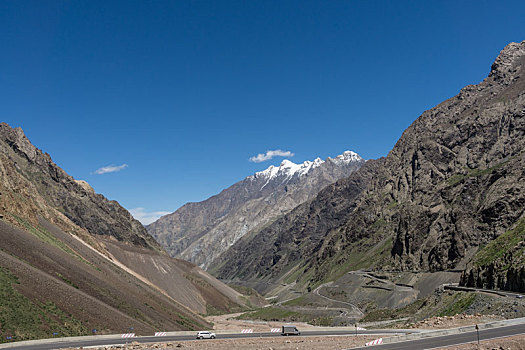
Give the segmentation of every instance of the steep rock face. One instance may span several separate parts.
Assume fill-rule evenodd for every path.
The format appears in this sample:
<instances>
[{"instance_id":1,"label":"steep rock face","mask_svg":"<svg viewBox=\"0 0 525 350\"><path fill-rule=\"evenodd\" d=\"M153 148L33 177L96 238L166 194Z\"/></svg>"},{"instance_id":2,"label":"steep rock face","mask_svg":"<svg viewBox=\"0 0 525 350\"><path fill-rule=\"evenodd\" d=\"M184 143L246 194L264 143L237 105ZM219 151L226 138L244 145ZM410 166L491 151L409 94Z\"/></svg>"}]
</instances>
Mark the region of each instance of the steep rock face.
<instances>
[{"instance_id":1,"label":"steep rock face","mask_svg":"<svg viewBox=\"0 0 525 350\"><path fill-rule=\"evenodd\" d=\"M525 42L509 44L500 54L493 65L489 75L481 84L464 87L458 95L423 113L405 132L357 198L349 198L355 208L341 223L329 224L323 238L311 256L302 257L302 268L308 273L301 277L311 284L329 279L342 271L365 267L410 270L438 270L463 268L480 244L485 244L506 231L523 215L525 204L525 182L523 178L525 135ZM243 266L246 258L239 253L231 258L216 272L219 277L229 278L241 275L241 271L230 266ZM274 277L280 270L278 260L265 262L243 277L247 278L268 274ZM293 236L295 228L283 229L281 235ZM334 222L331 217L319 217L318 222ZM295 216L296 210L287 215ZM363 169L351 176L357 176Z\"/></svg>"},{"instance_id":2,"label":"steep rock face","mask_svg":"<svg viewBox=\"0 0 525 350\"><path fill-rule=\"evenodd\" d=\"M279 167L272 166L231 186L219 194L199 203L188 203L173 213L161 218L147 227L149 233L173 256L182 258L208 268L214 259L249 232L260 228L286 213L298 205L310 199L324 187L349 174L356 170L364 163L363 159L353 152L348 151L339 156L323 161L319 158L312 162L308 161L297 165L285 159Z\"/></svg>"},{"instance_id":3,"label":"steep rock face","mask_svg":"<svg viewBox=\"0 0 525 350\"><path fill-rule=\"evenodd\" d=\"M15 169L34 186L43 199L61 212L77 225L93 234L111 236L119 240L129 242L161 251L160 247L140 223L132 217L130 213L117 202L108 200L104 196L95 193L91 187L84 181L76 181L53 162L50 156L33 146L20 128L14 129L4 123L0 123L0 152L15 164Z\"/></svg>"}]
</instances>

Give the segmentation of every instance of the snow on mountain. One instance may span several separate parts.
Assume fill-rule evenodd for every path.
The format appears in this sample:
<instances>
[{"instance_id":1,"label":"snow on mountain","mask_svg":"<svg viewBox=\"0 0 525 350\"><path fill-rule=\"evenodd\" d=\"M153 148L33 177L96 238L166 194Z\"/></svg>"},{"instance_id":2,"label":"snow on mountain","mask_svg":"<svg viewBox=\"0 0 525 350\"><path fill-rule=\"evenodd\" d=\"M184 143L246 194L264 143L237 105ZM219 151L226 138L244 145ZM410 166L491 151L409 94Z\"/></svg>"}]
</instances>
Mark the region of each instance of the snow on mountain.
<instances>
[{"instance_id":1,"label":"snow on mountain","mask_svg":"<svg viewBox=\"0 0 525 350\"><path fill-rule=\"evenodd\" d=\"M322 164L326 162L317 157L314 161L306 161L300 164L296 164L286 159L281 162L279 167L272 165L265 170L258 172L255 175L248 177L253 179L266 178L269 180L281 176L292 177L296 174L300 176L306 175L313 169L320 166ZM328 157L327 160L337 165L350 164L348 163L364 160L358 154L352 151L345 151L344 153L333 158Z\"/></svg>"},{"instance_id":2,"label":"snow on mountain","mask_svg":"<svg viewBox=\"0 0 525 350\"><path fill-rule=\"evenodd\" d=\"M334 158L327 158L330 160L334 163L339 165L342 164L347 164L351 162L360 161L364 159L356 153L352 151L346 151L342 153L344 154L339 155Z\"/></svg>"}]
</instances>

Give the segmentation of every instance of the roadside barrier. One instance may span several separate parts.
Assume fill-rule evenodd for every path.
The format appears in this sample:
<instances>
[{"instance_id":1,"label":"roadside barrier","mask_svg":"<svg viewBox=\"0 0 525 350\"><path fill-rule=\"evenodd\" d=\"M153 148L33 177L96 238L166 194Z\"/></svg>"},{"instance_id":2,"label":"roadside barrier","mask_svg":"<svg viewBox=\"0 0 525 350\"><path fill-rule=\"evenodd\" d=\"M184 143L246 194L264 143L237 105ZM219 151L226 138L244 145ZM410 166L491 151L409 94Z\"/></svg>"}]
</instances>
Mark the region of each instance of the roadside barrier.
<instances>
[{"instance_id":1,"label":"roadside barrier","mask_svg":"<svg viewBox=\"0 0 525 350\"><path fill-rule=\"evenodd\" d=\"M253 333L253 329L243 329L242 328L241 333Z\"/></svg>"},{"instance_id":2,"label":"roadside barrier","mask_svg":"<svg viewBox=\"0 0 525 350\"><path fill-rule=\"evenodd\" d=\"M271 331L273 333L279 332L282 330L279 328L272 328Z\"/></svg>"},{"instance_id":3,"label":"roadside barrier","mask_svg":"<svg viewBox=\"0 0 525 350\"><path fill-rule=\"evenodd\" d=\"M371 346L381 344L383 343L383 339L381 338L374 340L365 344L365 346Z\"/></svg>"},{"instance_id":4,"label":"roadside barrier","mask_svg":"<svg viewBox=\"0 0 525 350\"><path fill-rule=\"evenodd\" d=\"M168 334L165 332L156 332L155 334L156 338L158 336L165 336Z\"/></svg>"},{"instance_id":5,"label":"roadside barrier","mask_svg":"<svg viewBox=\"0 0 525 350\"><path fill-rule=\"evenodd\" d=\"M125 333L127 334L123 334L122 333L121 338L131 338L135 337L135 333Z\"/></svg>"}]
</instances>

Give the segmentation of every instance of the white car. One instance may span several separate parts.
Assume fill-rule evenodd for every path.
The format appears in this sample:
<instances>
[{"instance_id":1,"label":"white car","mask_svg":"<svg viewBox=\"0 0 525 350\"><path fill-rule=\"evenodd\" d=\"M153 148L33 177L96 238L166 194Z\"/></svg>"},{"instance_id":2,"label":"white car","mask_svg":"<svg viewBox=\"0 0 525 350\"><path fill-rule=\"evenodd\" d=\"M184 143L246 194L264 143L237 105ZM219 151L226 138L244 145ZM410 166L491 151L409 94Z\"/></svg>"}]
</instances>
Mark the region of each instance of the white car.
<instances>
[{"instance_id":1,"label":"white car","mask_svg":"<svg viewBox=\"0 0 525 350\"><path fill-rule=\"evenodd\" d=\"M199 331L196 338L199 339L215 339L216 337L215 333L214 333L207 331Z\"/></svg>"}]
</instances>

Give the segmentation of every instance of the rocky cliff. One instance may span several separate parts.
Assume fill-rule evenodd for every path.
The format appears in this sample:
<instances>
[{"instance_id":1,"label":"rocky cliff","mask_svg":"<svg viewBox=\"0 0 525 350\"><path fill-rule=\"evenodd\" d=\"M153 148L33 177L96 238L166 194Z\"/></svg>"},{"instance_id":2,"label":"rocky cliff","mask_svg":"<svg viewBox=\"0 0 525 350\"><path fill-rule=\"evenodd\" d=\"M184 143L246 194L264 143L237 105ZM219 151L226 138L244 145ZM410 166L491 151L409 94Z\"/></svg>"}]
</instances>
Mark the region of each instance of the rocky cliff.
<instances>
[{"instance_id":1,"label":"rocky cliff","mask_svg":"<svg viewBox=\"0 0 525 350\"><path fill-rule=\"evenodd\" d=\"M132 217L130 213L117 202L109 200L94 191L85 181L77 181L55 164L49 155L36 148L27 138L21 128L14 129L4 123L0 123L0 153L13 164L16 171L31 183L34 188L43 198L50 205L62 213L75 224L93 234L113 237L121 241L129 242L161 251L160 245L151 237L140 223Z\"/></svg>"},{"instance_id":2,"label":"rocky cliff","mask_svg":"<svg viewBox=\"0 0 525 350\"><path fill-rule=\"evenodd\" d=\"M279 167L272 166L231 186L219 194L199 203L188 203L173 213L161 218L147 227L149 233L173 256L183 258L207 269L214 259L249 232L259 229L313 197L324 187L350 174L359 168L365 161L353 152L348 151L334 158L329 158L324 161L319 158L312 162L308 161L297 165L285 159Z\"/></svg>"},{"instance_id":3,"label":"rocky cliff","mask_svg":"<svg viewBox=\"0 0 525 350\"><path fill-rule=\"evenodd\" d=\"M315 234L319 242L310 245L311 254L291 259L293 267L288 276L307 285L314 285L350 270L364 267L382 269L437 271L449 269L463 269L481 245L485 245L513 227L524 214L525 206L524 175L525 113L525 42L509 44L499 55L492 66L488 77L479 84L464 87L458 95L423 113L403 134L392 150L370 176L357 196L348 196L346 207L351 208L342 221L322 213L313 217L303 208L298 208L287 215L281 222L304 220L321 231ZM254 278L282 276L291 265L280 261L289 261L294 251L301 251L301 246L309 236L288 243L285 251L281 249L280 239L274 234L265 240L265 249L274 252L273 259L256 259L261 252L252 245L240 242L230 250L236 254L230 255L216 272L221 278ZM276 224L253 235L261 238L271 232L277 232L279 237L296 237L302 229L300 225L281 226ZM308 205L322 206L329 201L323 192ZM333 185L334 193L330 195L336 199L345 198ZM365 171L364 167L349 177L355 178ZM251 262L252 269L248 272L244 266Z\"/></svg>"}]
</instances>

